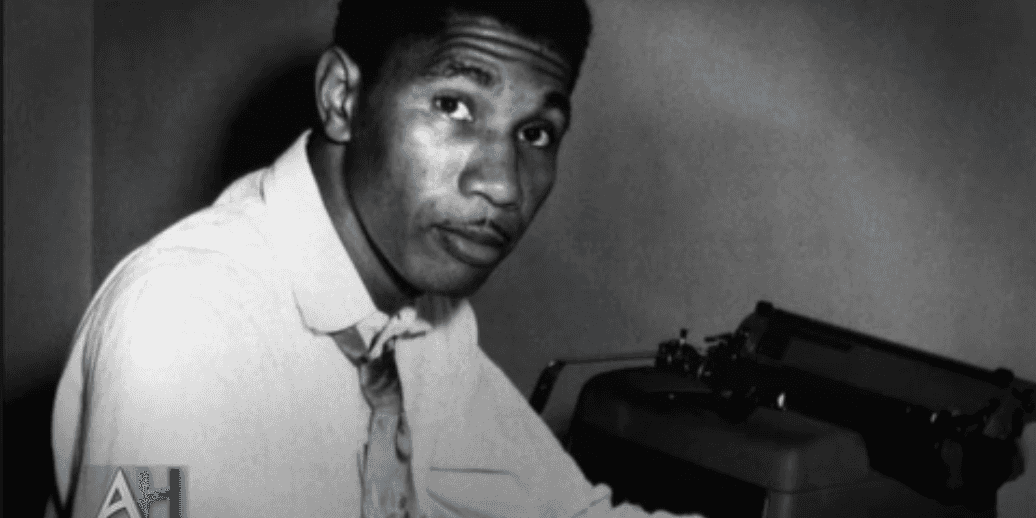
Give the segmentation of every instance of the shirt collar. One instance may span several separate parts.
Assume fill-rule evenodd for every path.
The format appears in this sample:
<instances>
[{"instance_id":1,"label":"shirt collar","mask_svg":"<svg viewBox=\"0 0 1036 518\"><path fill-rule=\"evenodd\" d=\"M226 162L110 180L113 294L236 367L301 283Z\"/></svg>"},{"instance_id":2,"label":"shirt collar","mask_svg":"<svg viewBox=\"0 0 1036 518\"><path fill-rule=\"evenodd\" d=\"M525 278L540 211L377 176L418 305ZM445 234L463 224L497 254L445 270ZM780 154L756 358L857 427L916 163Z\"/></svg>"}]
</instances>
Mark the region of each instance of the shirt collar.
<instances>
[{"instance_id":1,"label":"shirt collar","mask_svg":"<svg viewBox=\"0 0 1036 518\"><path fill-rule=\"evenodd\" d=\"M385 323L389 318L377 309L355 266L341 242L325 207L306 153L306 147L311 131L307 130L274 163L262 180L262 194L272 217L274 247L291 282L296 303L304 324L314 332L327 333L347 328L362 320L371 318Z\"/></svg>"}]
</instances>

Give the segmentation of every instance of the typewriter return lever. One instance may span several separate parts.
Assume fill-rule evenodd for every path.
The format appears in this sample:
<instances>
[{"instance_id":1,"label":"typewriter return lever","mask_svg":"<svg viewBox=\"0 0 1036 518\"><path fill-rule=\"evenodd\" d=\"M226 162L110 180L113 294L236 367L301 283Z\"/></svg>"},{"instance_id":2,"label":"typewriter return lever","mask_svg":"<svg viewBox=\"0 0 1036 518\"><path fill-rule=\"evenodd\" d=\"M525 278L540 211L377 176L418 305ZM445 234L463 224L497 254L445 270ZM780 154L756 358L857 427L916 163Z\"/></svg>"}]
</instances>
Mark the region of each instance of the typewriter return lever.
<instances>
[{"instance_id":1,"label":"typewriter return lever","mask_svg":"<svg viewBox=\"0 0 1036 518\"><path fill-rule=\"evenodd\" d=\"M680 339L673 339L661 342L655 352L637 352L553 359L549 362L538 378L529 402L536 413L541 413L545 407L554 386L563 368L569 364L601 363L622 361L654 359L657 369L701 377L705 358L687 340L688 329L680 329Z\"/></svg>"},{"instance_id":2,"label":"typewriter return lever","mask_svg":"<svg viewBox=\"0 0 1036 518\"><path fill-rule=\"evenodd\" d=\"M529 402L536 413L540 414L545 407L554 386L563 368L569 364L601 363L610 362L649 359L656 357L655 353L643 352L636 352L632 353L624 353L579 357L560 358L551 360L543 370L538 378Z\"/></svg>"}]
</instances>

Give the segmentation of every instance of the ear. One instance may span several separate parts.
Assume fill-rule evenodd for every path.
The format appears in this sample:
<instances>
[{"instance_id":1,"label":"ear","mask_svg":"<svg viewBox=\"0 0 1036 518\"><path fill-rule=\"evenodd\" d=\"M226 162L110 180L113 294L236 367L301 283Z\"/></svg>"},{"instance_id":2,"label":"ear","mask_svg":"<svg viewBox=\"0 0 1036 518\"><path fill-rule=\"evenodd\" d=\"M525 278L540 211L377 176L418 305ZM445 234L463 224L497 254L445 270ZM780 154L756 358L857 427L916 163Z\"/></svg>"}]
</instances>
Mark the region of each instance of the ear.
<instances>
[{"instance_id":1,"label":"ear","mask_svg":"<svg viewBox=\"0 0 1036 518\"><path fill-rule=\"evenodd\" d=\"M319 61L316 69L315 88L317 107L324 132L328 139L337 143L343 144L351 140L351 132L356 113L360 83L360 73L359 68L346 52L337 46L333 46L324 52Z\"/></svg>"}]
</instances>

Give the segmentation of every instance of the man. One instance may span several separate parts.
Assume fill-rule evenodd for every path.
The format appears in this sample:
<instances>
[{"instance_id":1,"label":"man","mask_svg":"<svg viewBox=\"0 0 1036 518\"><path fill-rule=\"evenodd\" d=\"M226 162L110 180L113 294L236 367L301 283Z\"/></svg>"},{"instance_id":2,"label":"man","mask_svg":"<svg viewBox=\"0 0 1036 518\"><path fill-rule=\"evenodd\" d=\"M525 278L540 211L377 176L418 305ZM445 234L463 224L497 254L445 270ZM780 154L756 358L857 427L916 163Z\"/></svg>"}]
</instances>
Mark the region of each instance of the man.
<instances>
[{"instance_id":1,"label":"man","mask_svg":"<svg viewBox=\"0 0 1036 518\"><path fill-rule=\"evenodd\" d=\"M555 516L640 515L643 511L630 505L612 508L607 487L592 487L500 370L478 348L473 311L466 300L515 245L552 188L559 142L570 122L569 101L591 30L584 0L546 3L439 1L416 4L384 0L353 16L343 1L333 45L317 63L315 89L320 125L303 134L273 165L237 180L212 206L181 221L124 259L101 287L82 321L56 399L53 434L58 493L53 509L76 516L146 515L155 502L175 496L154 489L150 471L138 475L142 498L135 505L126 493L138 480L112 466L179 466L186 472L182 505L189 516Z\"/></svg>"}]
</instances>

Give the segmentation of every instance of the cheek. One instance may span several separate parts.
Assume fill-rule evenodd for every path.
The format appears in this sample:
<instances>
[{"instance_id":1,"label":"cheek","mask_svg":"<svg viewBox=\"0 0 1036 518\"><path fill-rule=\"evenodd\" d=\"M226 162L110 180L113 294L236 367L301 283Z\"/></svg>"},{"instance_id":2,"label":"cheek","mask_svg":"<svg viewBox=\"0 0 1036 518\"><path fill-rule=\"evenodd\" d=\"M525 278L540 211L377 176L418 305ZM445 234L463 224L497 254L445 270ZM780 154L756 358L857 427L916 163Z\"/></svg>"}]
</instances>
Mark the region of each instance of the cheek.
<instances>
[{"instance_id":1,"label":"cheek","mask_svg":"<svg viewBox=\"0 0 1036 518\"><path fill-rule=\"evenodd\" d=\"M531 201L530 206L527 210L526 219L527 225L533 219L549 196L553 186L553 182L548 181L537 186L534 191L533 195L530 196Z\"/></svg>"},{"instance_id":2,"label":"cheek","mask_svg":"<svg viewBox=\"0 0 1036 518\"><path fill-rule=\"evenodd\" d=\"M526 173L526 197L529 201L527 210L529 218L535 214L548 197L553 188L556 176L556 171L553 163L533 163L527 164L529 168Z\"/></svg>"},{"instance_id":3,"label":"cheek","mask_svg":"<svg viewBox=\"0 0 1036 518\"><path fill-rule=\"evenodd\" d=\"M416 123L407 128L399 145L400 159L406 162L407 175L401 180L408 184L413 198L437 200L457 193L459 175L472 156L475 146L461 144L450 138L441 124L424 124Z\"/></svg>"}]
</instances>

